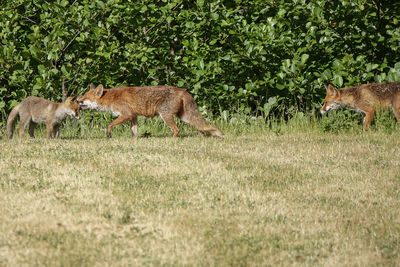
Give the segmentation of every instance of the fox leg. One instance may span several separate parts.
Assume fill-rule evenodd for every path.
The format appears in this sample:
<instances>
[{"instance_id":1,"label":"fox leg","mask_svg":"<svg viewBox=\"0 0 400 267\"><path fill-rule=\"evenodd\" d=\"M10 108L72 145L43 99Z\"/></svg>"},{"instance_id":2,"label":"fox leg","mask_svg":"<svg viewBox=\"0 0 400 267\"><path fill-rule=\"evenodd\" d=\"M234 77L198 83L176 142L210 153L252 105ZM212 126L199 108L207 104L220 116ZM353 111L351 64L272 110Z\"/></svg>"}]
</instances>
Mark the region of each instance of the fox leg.
<instances>
[{"instance_id":1,"label":"fox leg","mask_svg":"<svg viewBox=\"0 0 400 267\"><path fill-rule=\"evenodd\" d=\"M138 126L137 117L133 117L135 118L131 119L132 126L131 128L132 132L132 136L135 138L139 137L138 136Z\"/></svg>"},{"instance_id":2,"label":"fox leg","mask_svg":"<svg viewBox=\"0 0 400 267\"><path fill-rule=\"evenodd\" d=\"M37 124L35 122L31 121L30 120L29 127L29 134L31 138L34 138L34 129Z\"/></svg>"},{"instance_id":3,"label":"fox leg","mask_svg":"<svg viewBox=\"0 0 400 267\"><path fill-rule=\"evenodd\" d=\"M372 120L374 116L376 110L374 109L376 108L365 108L363 110L365 114L363 125L363 129L366 131L367 131Z\"/></svg>"},{"instance_id":4,"label":"fox leg","mask_svg":"<svg viewBox=\"0 0 400 267\"><path fill-rule=\"evenodd\" d=\"M132 117L130 116L120 116L109 124L107 130L107 137L110 138L111 138L111 131L114 126L121 124L127 121L132 119Z\"/></svg>"},{"instance_id":5,"label":"fox leg","mask_svg":"<svg viewBox=\"0 0 400 267\"><path fill-rule=\"evenodd\" d=\"M396 118L399 123L400 121L400 93L396 93L398 94L394 97L392 104L393 111Z\"/></svg>"},{"instance_id":6,"label":"fox leg","mask_svg":"<svg viewBox=\"0 0 400 267\"><path fill-rule=\"evenodd\" d=\"M24 131L26 127L30 121L30 118L26 116L21 116L20 119L19 136L21 140L22 140L22 139L24 135Z\"/></svg>"},{"instance_id":7,"label":"fox leg","mask_svg":"<svg viewBox=\"0 0 400 267\"><path fill-rule=\"evenodd\" d=\"M52 139L52 134L54 130L54 126L51 121L47 121L46 126L46 138L50 139L51 137Z\"/></svg>"},{"instance_id":8,"label":"fox leg","mask_svg":"<svg viewBox=\"0 0 400 267\"><path fill-rule=\"evenodd\" d=\"M174 118L172 114L160 114L161 117L167 125L168 126L170 127L173 132L173 137L177 137L179 133L179 130L175 122Z\"/></svg>"},{"instance_id":9,"label":"fox leg","mask_svg":"<svg viewBox=\"0 0 400 267\"><path fill-rule=\"evenodd\" d=\"M53 128L53 137L58 139L60 138L59 131L60 125L58 124L56 125L54 125Z\"/></svg>"},{"instance_id":10,"label":"fox leg","mask_svg":"<svg viewBox=\"0 0 400 267\"><path fill-rule=\"evenodd\" d=\"M399 123L400 121L400 107L396 108L393 109L393 110L396 118Z\"/></svg>"}]
</instances>

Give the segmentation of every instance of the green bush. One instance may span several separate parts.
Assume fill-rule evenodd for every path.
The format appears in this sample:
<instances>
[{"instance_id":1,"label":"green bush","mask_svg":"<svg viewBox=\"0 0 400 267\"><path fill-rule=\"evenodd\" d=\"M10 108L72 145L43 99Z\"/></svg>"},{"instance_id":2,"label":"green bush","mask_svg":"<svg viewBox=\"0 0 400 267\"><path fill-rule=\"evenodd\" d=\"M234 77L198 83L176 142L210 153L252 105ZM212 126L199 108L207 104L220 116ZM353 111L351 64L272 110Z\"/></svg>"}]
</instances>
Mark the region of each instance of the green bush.
<instances>
[{"instance_id":1,"label":"green bush","mask_svg":"<svg viewBox=\"0 0 400 267\"><path fill-rule=\"evenodd\" d=\"M336 133L355 129L361 131L362 131L363 122L364 114L348 109L343 110L332 111L322 117L319 124L320 129L325 132L331 132ZM373 129L381 130L387 133L391 133L398 130L398 124L396 118L391 110L377 110L377 111L371 123L370 128Z\"/></svg>"},{"instance_id":2,"label":"green bush","mask_svg":"<svg viewBox=\"0 0 400 267\"><path fill-rule=\"evenodd\" d=\"M392 110L378 110L376 114L375 115L373 122L372 120L372 125L377 129L382 130L387 133L399 132L399 123L398 123Z\"/></svg>"},{"instance_id":3,"label":"green bush","mask_svg":"<svg viewBox=\"0 0 400 267\"><path fill-rule=\"evenodd\" d=\"M17 102L29 95L36 95L58 101L69 95L85 92L89 83L104 84L107 88L122 85L145 85L168 84L186 88L195 98L201 109L212 113L233 112L272 114L284 113L291 109L303 112L319 108L322 98L325 93L324 85L332 83L337 87L362 83L400 80L400 3L396 1L373 1L361 0L319 1L209 0L160 0L122 1L118 0L88 1L66 1L15 0L3 2L0 8L0 105L3 122L6 115Z\"/></svg>"},{"instance_id":4,"label":"green bush","mask_svg":"<svg viewBox=\"0 0 400 267\"><path fill-rule=\"evenodd\" d=\"M345 131L352 130L356 129L361 131L362 129L363 114L356 112L352 110L347 109L345 110L331 111L322 117L319 124L319 128L324 132L328 132L337 133Z\"/></svg>"}]
</instances>

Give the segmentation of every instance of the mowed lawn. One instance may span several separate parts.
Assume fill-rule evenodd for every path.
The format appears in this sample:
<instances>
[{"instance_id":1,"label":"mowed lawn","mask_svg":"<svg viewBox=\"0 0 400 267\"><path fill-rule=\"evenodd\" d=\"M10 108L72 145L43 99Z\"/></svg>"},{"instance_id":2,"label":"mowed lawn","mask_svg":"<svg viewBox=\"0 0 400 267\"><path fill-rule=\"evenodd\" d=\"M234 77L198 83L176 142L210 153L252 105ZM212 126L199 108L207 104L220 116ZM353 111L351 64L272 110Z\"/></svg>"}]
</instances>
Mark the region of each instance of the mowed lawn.
<instances>
[{"instance_id":1,"label":"mowed lawn","mask_svg":"<svg viewBox=\"0 0 400 267\"><path fill-rule=\"evenodd\" d=\"M34 140L27 138L21 143L17 138L10 141L4 138L0 140L0 266L38 265L51 266L64 266L213 265L229 265L274 266L278 265L369 266L381 265L400 266L400 131L389 134L376 131L332 134L311 128L307 130L278 132L273 130L237 133L226 131L225 139L203 138L194 131L182 138L156 136L134 140L127 135L116 136L109 140L102 135L94 138L82 137L77 139L45 140L41 134ZM62 128L61 136L66 135Z\"/></svg>"}]
</instances>

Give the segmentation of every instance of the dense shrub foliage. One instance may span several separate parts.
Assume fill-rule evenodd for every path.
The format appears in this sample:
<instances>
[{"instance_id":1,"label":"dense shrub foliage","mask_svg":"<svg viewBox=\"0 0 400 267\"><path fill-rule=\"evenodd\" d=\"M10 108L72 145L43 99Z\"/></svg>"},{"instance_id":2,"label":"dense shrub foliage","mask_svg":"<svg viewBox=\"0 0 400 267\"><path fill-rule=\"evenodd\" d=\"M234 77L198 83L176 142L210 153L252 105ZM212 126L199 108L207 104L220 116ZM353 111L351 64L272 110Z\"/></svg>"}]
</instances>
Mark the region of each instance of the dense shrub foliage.
<instances>
[{"instance_id":1,"label":"dense shrub foliage","mask_svg":"<svg viewBox=\"0 0 400 267\"><path fill-rule=\"evenodd\" d=\"M234 111L267 113L293 110L311 110L319 106L325 92L324 85L331 83L338 87L362 83L400 80L400 2L387 0L328 0L312 1L254 0L250 1L238 0L161 0L122 1L118 0L89 1L66 0L50 1L26 0L2 1L0 13L0 106L3 118L16 103L28 95L36 95L58 101L67 95L83 93L91 83L113 87L121 85L146 85L167 84L183 87L193 94L201 108L226 114Z\"/></svg>"}]
</instances>

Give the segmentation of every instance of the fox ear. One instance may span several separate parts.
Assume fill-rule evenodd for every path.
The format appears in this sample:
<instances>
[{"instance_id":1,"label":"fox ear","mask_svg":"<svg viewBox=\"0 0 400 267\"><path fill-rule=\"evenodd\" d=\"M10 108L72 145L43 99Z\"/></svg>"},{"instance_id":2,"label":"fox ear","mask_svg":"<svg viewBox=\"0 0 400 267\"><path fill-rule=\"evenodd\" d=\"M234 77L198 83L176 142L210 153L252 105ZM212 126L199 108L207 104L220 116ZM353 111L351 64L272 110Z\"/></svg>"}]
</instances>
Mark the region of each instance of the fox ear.
<instances>
[{"instance_id":1,"label":"fox ear","mask_svg":"<svg viewBox=\"0 0 400 267\"><path fill-rule=\"evenodd\" d=\"M335 88L330 84L326 87L326 89L328 94L330 94L334 96L337 94L335 93L337 93Z\"/></svg>"},{"instance_id":2,"label":"fox ear","mask_svg":"<svg viewBox=\"0 0 400 267\"><path fill-rule=\"evenodd\" d=\"M92 82L89 86L90 90L95 89L95 86Z\"/></svg>"},{"instance_id":3,"label":"fox ear","mask_svg":"<svg viewBox=\"0 0 400 267\"><path fill-rule=\"evenodd\" d=\"M77 96L73 96L69 98L69 101L72 102L76 102L77 98Z\"/></svg>"},{"instance_id":4,"label":"fox ear","mask_svg":"<svg viewBox=\"0 0 400 267\"><path fill-rule=\"evenodd\" d=\"M103 94L104 88L102 84L100 84L100 86L99 84L95 90L95 96L101 97Z\"/></svg>"}]
</instances>

